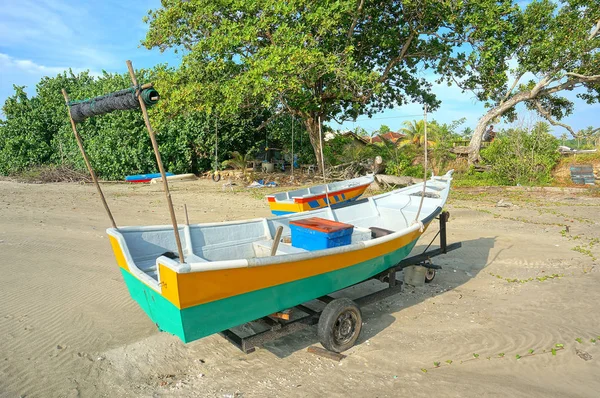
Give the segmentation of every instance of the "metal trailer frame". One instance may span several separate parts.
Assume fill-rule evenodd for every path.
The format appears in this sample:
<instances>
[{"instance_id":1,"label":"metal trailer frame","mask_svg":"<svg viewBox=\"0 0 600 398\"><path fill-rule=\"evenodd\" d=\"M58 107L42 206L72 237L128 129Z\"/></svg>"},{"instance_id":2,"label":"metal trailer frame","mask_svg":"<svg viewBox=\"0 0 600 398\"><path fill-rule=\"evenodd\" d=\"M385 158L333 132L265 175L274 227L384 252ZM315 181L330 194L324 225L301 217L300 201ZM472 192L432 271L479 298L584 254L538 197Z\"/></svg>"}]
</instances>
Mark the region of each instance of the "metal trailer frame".
<instances>
[{"instance_id":1,"label":"metal trailer frame","mask_svg":"<svg viewBox=\"0 0 600 398\"><path fill-rule=\"evenodd\" d=\"M430 282L435 276L435 271L442 267L432 264L430 259L457 249L462 246L461 241L447 245L446 225L450 214L445 210L437 218L439 222L439 230L422 253L405 259L394 266L366 280L359 282L358 284L374 279L387 283L388 287L353 300L360 308L396 294L402 291L402 282L396 279L396 272L413 265L419 265L427 268L433 272L431 277L426 281ZM254 321L261 321L268 326L266 330L242 337L229 328L219 333L246 354L252 353L258 347L265 343L317 324L322 311L315 311L303 304L292 307L308 315L291 320L274 319L269 316L263 317ZM316 299L327 304L336 298L326 295ZM440 248L427 251L438 235Z\"/></svg>"}]
</instances>

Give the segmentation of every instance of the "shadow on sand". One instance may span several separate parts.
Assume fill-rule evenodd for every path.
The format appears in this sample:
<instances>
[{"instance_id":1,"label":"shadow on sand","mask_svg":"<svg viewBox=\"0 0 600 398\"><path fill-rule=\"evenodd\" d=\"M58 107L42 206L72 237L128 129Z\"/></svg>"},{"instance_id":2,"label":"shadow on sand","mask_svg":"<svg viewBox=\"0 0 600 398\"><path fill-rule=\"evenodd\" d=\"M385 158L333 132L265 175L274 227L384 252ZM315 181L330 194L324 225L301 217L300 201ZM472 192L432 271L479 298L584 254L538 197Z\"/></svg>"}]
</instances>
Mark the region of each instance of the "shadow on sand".
<instances>
[{"instance_id":1,"label":"shadow on sand","mask_svg":"<svg viewBox=\"0 0 600 398\"><path fill-rule=\"evenodd\" d=\"M495 245L496 237L462 241L462 247L456 250L432 259L433 264L443 266L432 283L423 288L419 288L419 294L409 294L415 289L403 289L403 292L366 306L362 308L364 326L356 345L362 344L394 323L396 319L392 314L420 303L424 300L460 286L473 278L493 260L489 258L490 251ZM315 325L266 343L262 347L280 358L284 358L297 351L302 350L318 342L317 329ZM331 294L334 298L345 297L355 299L385 288L389 285L375 280L370 280ZM306 305L313 309L321 310L325 305L315 299ZM421 254L427 245L423 244L415 247L411 255ZM402 281L402 271L397 274L397 280ZM442 290L439 284L443 284Z\"/></svg>"}]
</instances>

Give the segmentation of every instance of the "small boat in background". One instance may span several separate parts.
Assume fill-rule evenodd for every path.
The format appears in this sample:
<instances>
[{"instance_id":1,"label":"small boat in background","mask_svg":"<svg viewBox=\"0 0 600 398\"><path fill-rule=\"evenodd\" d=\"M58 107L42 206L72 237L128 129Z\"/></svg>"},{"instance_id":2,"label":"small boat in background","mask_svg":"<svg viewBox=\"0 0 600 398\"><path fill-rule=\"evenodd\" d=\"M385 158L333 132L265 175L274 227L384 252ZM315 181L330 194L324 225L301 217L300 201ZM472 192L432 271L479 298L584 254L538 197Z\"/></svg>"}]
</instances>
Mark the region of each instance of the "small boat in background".
<instances>
[{"instance_id":1,"label":"small boat in background","mask_svg":"<svg viewBox=\"0 0 600 398\"><path fill-rule=\"evenodd\" d=\"M172 173L167 173L167 181L172 182L170 181L174 181L195 180L197 178L195 174L191 173L174 175L169 175ZM150 180L150 183L153 184L157 183L162 182L162 177L159 176Z\"/></svg>"},{"instance_id":2,"label":"small boat in background","mask_svg":"<svg viewBox=\"0 0 600 398\"><path fill-rule=\"evenodd\" d=\"M131 175L125 177L125 181L132 183L140 183L149 182L153 179L162 177L160 173L153 173L149 174ZM172 176L175 174L168 172L164 174L168 177L168 176Z\"/></svg>"},{"instance_id":3,"label":"small boat in background","mask_svg":"<svg viewBox=\"0 0 600 398\"><path fill-rule=\"evenodd\" d=\"M273 215L281 215L306 211L322 208L328 205L334 205L356 200L361 196L368 187L375 180L373 175L365 176L343 181L320 185L266 196L268 202Z\"/></svg>"}]
</instances>

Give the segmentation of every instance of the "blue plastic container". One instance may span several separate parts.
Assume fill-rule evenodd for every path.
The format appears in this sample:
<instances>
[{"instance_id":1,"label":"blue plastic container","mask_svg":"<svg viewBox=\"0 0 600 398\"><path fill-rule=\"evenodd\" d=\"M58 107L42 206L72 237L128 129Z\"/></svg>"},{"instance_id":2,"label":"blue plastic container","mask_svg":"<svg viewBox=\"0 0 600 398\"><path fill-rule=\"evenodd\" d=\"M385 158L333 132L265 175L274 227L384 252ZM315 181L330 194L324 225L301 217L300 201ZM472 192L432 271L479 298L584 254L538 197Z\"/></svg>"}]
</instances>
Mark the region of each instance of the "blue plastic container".
<instances>
[{"instance_id":1,"label":"blue plastic container","mask_svg":"<svg viewBox=\"0 0 600 398\"><path fill-rule=\"evenodd\" d=\"M354 226L352 225L315 217L305 219L292 221L290 223L292 246L310 251L319 250L351 244L351 238Z\"/></svg>"}]
</instances>

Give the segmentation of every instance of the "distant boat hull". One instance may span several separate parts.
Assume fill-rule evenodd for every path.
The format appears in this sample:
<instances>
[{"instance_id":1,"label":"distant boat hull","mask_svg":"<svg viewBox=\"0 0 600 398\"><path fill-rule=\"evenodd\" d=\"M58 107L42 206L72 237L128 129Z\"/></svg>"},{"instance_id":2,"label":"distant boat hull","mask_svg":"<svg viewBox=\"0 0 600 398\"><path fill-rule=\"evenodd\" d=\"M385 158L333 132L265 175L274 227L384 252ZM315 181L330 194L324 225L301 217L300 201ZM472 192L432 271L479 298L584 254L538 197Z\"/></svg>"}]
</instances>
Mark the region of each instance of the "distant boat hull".
<instances>
[{"instance_id":1,"label":"distant boat hull","mask_svg":"<svg viewBox=\"0 0 600 398\"><path fill-rule=\"evenodd\" d=\"M290 191L267 196L267 200L273 215L282 215L313 210L326 207L329 205L333 206L348 202L355 201L361 196L374 180L372 175L366 176L330 184L325 184L298 190Z\"/></svg>"},{"instance_id":2,"label":"distant boat hull","mask_svg":"<svg viewBox=\"0 0 600 398\"><path fill-rule=\"evenodd\" d=\"M125 177L125 181L132 183L140 183L149 182L153 179L162 177L160 173L153 173L149 174L131 175ZM167 171L166 176L172 176L175 174L168 172Z\"/></svg>"},{"instance_id":3,"label":"distant boat hull","mask_svg":"<svg viewBox=\"0 0 600 398\"><path fill-rule=\"evenodd\" d=\"M187 173L189 174L168 175L167 176L167 181L171 182L172 181L194 180L197 178L195 174L191 173ZM159 177L155 178L152 178L150 181L151 184L162 182L162 178L159 174Z\"/></svg>"}]
</instances>

